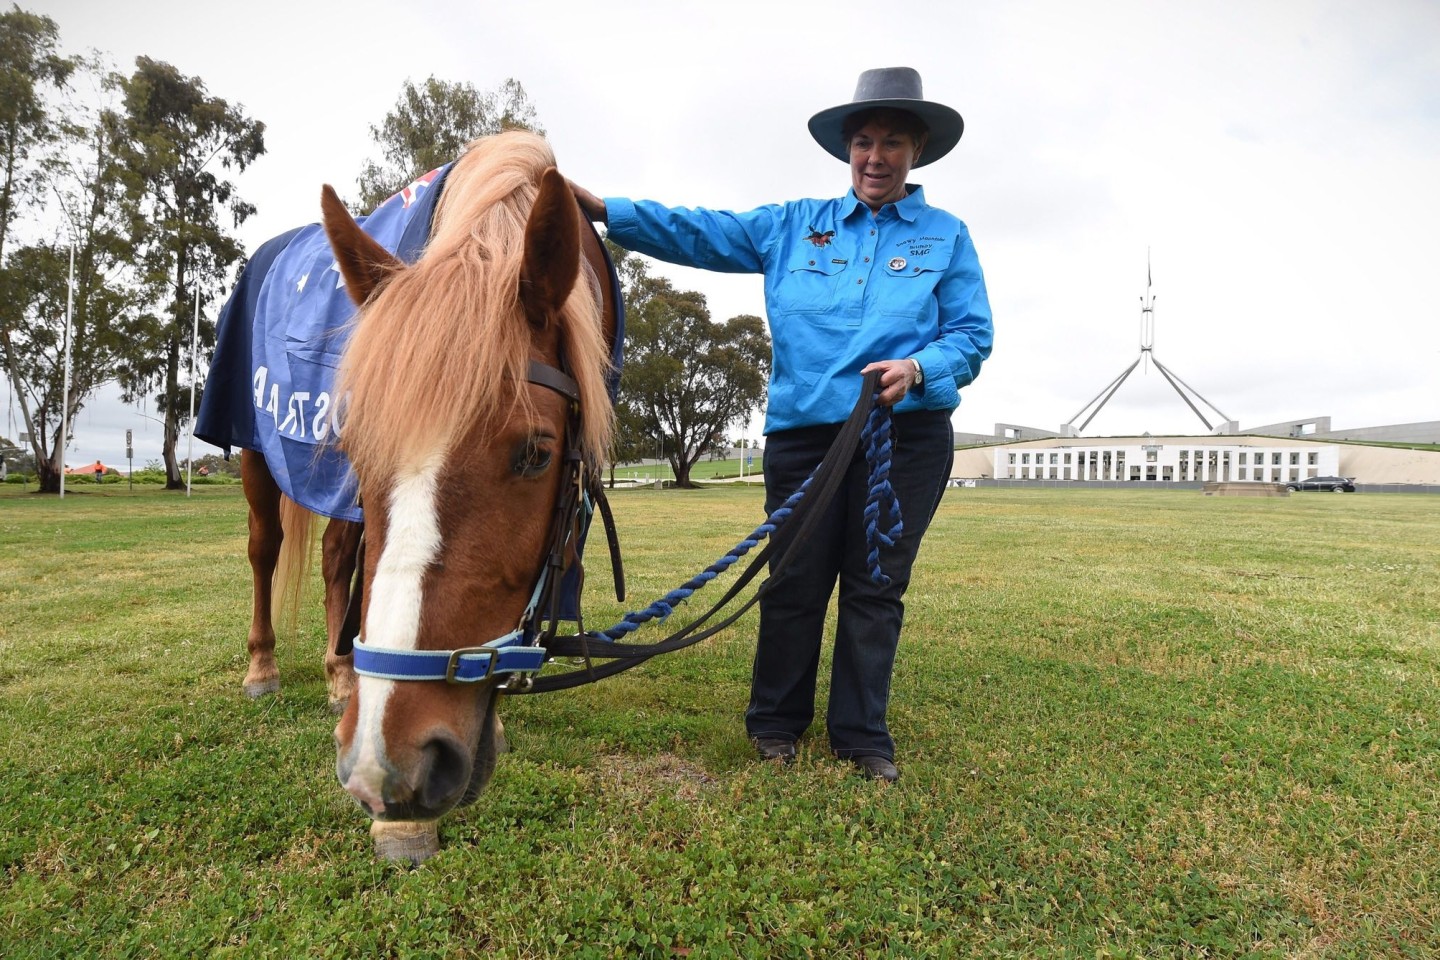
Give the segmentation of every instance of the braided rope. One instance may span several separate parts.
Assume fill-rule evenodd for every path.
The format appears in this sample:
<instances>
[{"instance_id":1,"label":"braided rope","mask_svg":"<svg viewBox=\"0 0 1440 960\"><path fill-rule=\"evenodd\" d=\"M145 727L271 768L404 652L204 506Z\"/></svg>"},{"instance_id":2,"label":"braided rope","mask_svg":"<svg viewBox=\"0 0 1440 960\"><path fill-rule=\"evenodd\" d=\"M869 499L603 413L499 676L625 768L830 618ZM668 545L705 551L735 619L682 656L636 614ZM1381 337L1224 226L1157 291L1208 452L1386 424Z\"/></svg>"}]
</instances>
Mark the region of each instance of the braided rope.
<instances>
[{"instance_id":1,"label":"braided rope","mask_svg":"<svg viewBox=\"0 0 1440 960\"><path fill-rule=\"evenodd\" d=\"M889 478L893 448L891 437L891 408L876 405L867 421L861 435L869 470L869 488L863 514L868 552L867 559L872 581L881 585L889 585L892 579L881 570L879 555L880 546L894 546L896 539L904 532L899 504ZM880 527L882 511L889 526L884 531Z\"/></svg>"},{"instance_id":2,"label":"braided rope","mask_svg":"<svg viewBox=\"0 0 1440 960\"><path fill-rule=\"evenodd\" d=\"M869 468L869 491L864 515L871 578L877 583L888 584L890 580L879 567L879 545L892 546L903 530L899 506L889 479L892 445L890 438L891 408L876 405L869 415L862 436ZM694 577L641 610L629 612L618 622L597 636L617 641L650 620L666 620L677 606L724 572L742 557L783 526L803 498L818 470L818 465L794 493L745 539ZM887 532L879 531L878 520L881 510L886 510L891 526Z\"/></svg>"},{"instance_id":3,"label":"braided rope","mask_svg":"<svg viewBox=\"0 0 1440 960\"><path fill-rule=\"evenodd\" d=\"M748 536L728 552L690 580L658 599L642 610L627 613L621 621L601 632L601 636L616 640L637 629L640 625L653 619L665 620L673 612L675 607L722 573L762 541L783 526L805 494L814 476L813 472L791 496Z\"/></svg>"}]
</instances>

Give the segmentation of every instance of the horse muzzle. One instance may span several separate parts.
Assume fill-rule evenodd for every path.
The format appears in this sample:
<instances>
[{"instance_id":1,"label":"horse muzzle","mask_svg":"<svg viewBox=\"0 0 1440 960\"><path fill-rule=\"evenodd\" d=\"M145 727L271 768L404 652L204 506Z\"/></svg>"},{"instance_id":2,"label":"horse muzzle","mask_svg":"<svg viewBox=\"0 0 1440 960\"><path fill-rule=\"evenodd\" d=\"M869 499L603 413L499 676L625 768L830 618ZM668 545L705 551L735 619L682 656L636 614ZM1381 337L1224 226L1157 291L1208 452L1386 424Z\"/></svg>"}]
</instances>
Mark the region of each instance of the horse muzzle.
<instances>
[{"instance_id":1,"label":"horse muzzle","mask_svg":"<svg viewBox=\"0 0 1440 960\"><path fill-rule=\"evenodd\" d=\"M473 801L488 783L496 763L498 718L493 687L483 704L476 705L481 721L464 723L475 740L472 747L465 736L448 725L436 724L418 732L414 738L381 735L375 729L355 728L347 750L337 732L336 774L341 785L376 821L427 820L437 819L458 805Z\"/></svg>"}]
</instances>

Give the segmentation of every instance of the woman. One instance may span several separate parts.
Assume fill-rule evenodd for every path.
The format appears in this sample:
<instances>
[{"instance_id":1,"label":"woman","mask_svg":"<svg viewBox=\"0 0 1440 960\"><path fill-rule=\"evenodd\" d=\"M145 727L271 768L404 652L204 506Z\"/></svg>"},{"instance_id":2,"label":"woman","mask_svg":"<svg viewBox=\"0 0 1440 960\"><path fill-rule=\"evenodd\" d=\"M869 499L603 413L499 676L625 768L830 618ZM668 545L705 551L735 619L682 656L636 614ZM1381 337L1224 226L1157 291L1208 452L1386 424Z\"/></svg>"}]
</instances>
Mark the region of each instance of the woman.
<instances>
[{"instance_id":1,"label":"woman","mask_svg":"<svg viewBox=\"0 0 1440 960\"><path fill-rule=\"evenodd\" d=\"M922 536L937 506L954 458L950 415L992 348L991 313L980 267L965 223L926 202L923 189L906 181L911 169L939 159L956 146L964 127L957 111L923 99L919 73L904 67L865 71L851 102L822 111L809 120L810 133L828 153L850 164L851 189L840 199L794 201L741 213L680 208L574 191L588 217L609 224L609 238L622 246L669 262L720 271L763 273L773 354L766 419L765 477L768 512L777 508L816 467L856 401L864 374L879 370L879 403L893 407L894 454L890 478L903 512L904 535L880 554L889 585L870 579L862 514L869 486L864 452L858 450L824 524L763 598L746 727L762 759L789 762L811 721L824 620L831 593L839 582L838 617L826 720L831 750L870 777L892 782L900 776L886 719L891 677L903 618L903 598Z\"/></svg>"}]
</instances>

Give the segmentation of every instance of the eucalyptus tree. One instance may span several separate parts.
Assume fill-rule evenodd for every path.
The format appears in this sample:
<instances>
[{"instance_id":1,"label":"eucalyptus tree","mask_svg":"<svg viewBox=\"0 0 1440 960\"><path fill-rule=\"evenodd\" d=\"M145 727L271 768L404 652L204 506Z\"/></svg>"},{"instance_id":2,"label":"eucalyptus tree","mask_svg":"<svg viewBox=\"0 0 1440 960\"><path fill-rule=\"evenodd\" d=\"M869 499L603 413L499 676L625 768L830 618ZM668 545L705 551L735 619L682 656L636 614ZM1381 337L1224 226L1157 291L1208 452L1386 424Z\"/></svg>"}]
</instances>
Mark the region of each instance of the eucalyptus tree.
<instances>
[{"instance_id":1,"label":"eucalyptus tree","mask_svg":"<svg viewBox=\"0 0 1440 960\"><path fill-rule=\"evenodd\" d=\"M16 359L22 312L16 304L24 293L13 286L20 276L10 254L12 230L23 210L33 213L44 184L41 154L57 135L47 96L63 88L75 66L75 60L58 55L58 28L53 19L14 7L0 15L0 351L14 394L22 394L24 381ZM34 436L32 424L26 422L26 432Z\"/></svg>"},{"instance_id":2,"label":"eucalyptus tree","mask_svg":"<svg viewBox=\"0 0 1440 960\"><path fill-rule=\"evenodd\" d=\"M629 436L629 443L648 442L670 463L680 487L693 486L689 476L692 466L726 437L731 426L744 421L764 402L771 344L763 321L755 315L738 315L723 323L713 322L703 293L677 290L667 279L651 276L638 256L626 254L616 263L624 288L626 311L626 355L616 416L624 431L645 436Z\"/></svg>"},{"instance_id":3,"label":"eucalyptus tree","mask_svg":"<svg viewBox=\"0 0 1440 960\"><path fill-rule=\"evenodd\" d=\"M455 159L473 138L523 128L544 136L545 129L539 124L536 111L518 80L508 79L493 91L481 92L472 83L442 81L432 75L419 85L406 80L397 101L379 125L370 127L371 136L381 152L381 160L367 159L358 180L360 195L356 203L356 212L370 211L424 173Z\"/></svg>"},{"instance_id":4,"label":"eucalyptus tree","mask_svg":"<svg viewBox=\"0 0 1440 960\"><path fill-rule=\"evenodd\" d=\"M71 422L97 389L114 378L127 345L123 320L137 305L130 246L124 232L125 205L115 175L109 139L95 115L78 108L63 120L61 137L46 164L49 197L48 238L12 250L6 296L0 303L0 321L7 329L7 360L16 374L15 394L38 468L41 492L57 492L64 467L61 422ZM68 394L65 389L67 352L69 361Z\"/></svg>"},{"instance_id":5,"label":"eucalyptus tree","mask_svg":"<svg viewBox=\"0 0 1440 960\"><path fill-rule=\"evenodd\" d=\"M94 391L113 376L117 344L112 323L127 305L124 273L131 254L122 234L123 205L113 168L112 149L99 115L106 91L113 88L107 64L98 57L59 57L54 51L58 38L52 21L16 10L0 16L1 83L6 94L0 109L4 121L7 176L3 192L4 292L0 299L0 347L43 492L57 492L64 467L63 430ZM70 359L68 394L65 389L67 352Z\"/></svg>"},{"instance_id":6,"label":"eucalyptus tree","mask_svg":"<svg viewBox=\"0 0 1440 960\"><path fill-rule=\"evenodd\" d=\"M221 173L242 170L265 152L264 124L247 117L242 107L209 94L201 78L185 76L172 65L141 56L132 74L119 80L124 105L110 116L118 173L131 206L129 228L141 284L151 309L133 312L125 330L131 348L122 361L119 379L126 400L152 394L165 425L162 453L169 489L183 488L176 449L188 388L182 367L191 339L193 300L197 286L206 302L213 302L244 251L228 230L238 227L256 210ZM202 347L214 345L214 322L201 318L199 334ZM221 221L228 212L230 225Z\"/></svg>"},{"instance_id":7,"label":"eucalyptus tree","mask_svg":"<svg viewBox=\"0 0 1440 960\"><path fill-rule=\"evenodd\" d=\"M96 390L116 377L118 362L127 345L119 321L136 306L132 248L126 235L127 203L117 175L113 142L103 118L104 97L115 92L115 76L99 58L80 59L72 88L58 104L55 139L42 163L47 191L43 196L46 215L38 228L46 239L13 252L11 294L0 306L0 314L10 314L10 346L19 381L16 393L39 470L41 492L58 492L64 457L62 422L71 422ZM66 353L69 357L68 394L65 390ZM69 345L64 335L69 320Z\"/></svg>"}]
</instances>

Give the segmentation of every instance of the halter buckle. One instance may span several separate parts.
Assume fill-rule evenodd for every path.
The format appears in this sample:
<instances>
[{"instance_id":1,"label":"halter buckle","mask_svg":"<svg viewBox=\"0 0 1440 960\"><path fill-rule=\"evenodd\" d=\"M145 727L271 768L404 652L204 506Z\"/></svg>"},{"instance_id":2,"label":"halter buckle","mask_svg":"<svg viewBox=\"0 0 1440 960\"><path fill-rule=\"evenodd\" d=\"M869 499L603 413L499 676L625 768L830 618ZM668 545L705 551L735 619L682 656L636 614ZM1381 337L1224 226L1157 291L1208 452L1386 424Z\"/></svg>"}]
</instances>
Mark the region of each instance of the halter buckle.
<instances>
[{"instance_id":1,"label":"halter buckle","mask_svg":"<svg viewBox=\"0 0 1440 960\"><path fill-rule=\"evenodd\" d=\"M493 673L499 651L494 648L478 646L457 649L451 652L447 663L444 680L448 684L476 683L486 679ZM484 675L473 679L465 679L457 677L461 657L468 655L478 655L486 653L489 657Z\"/></svg>"}]
</instances>

